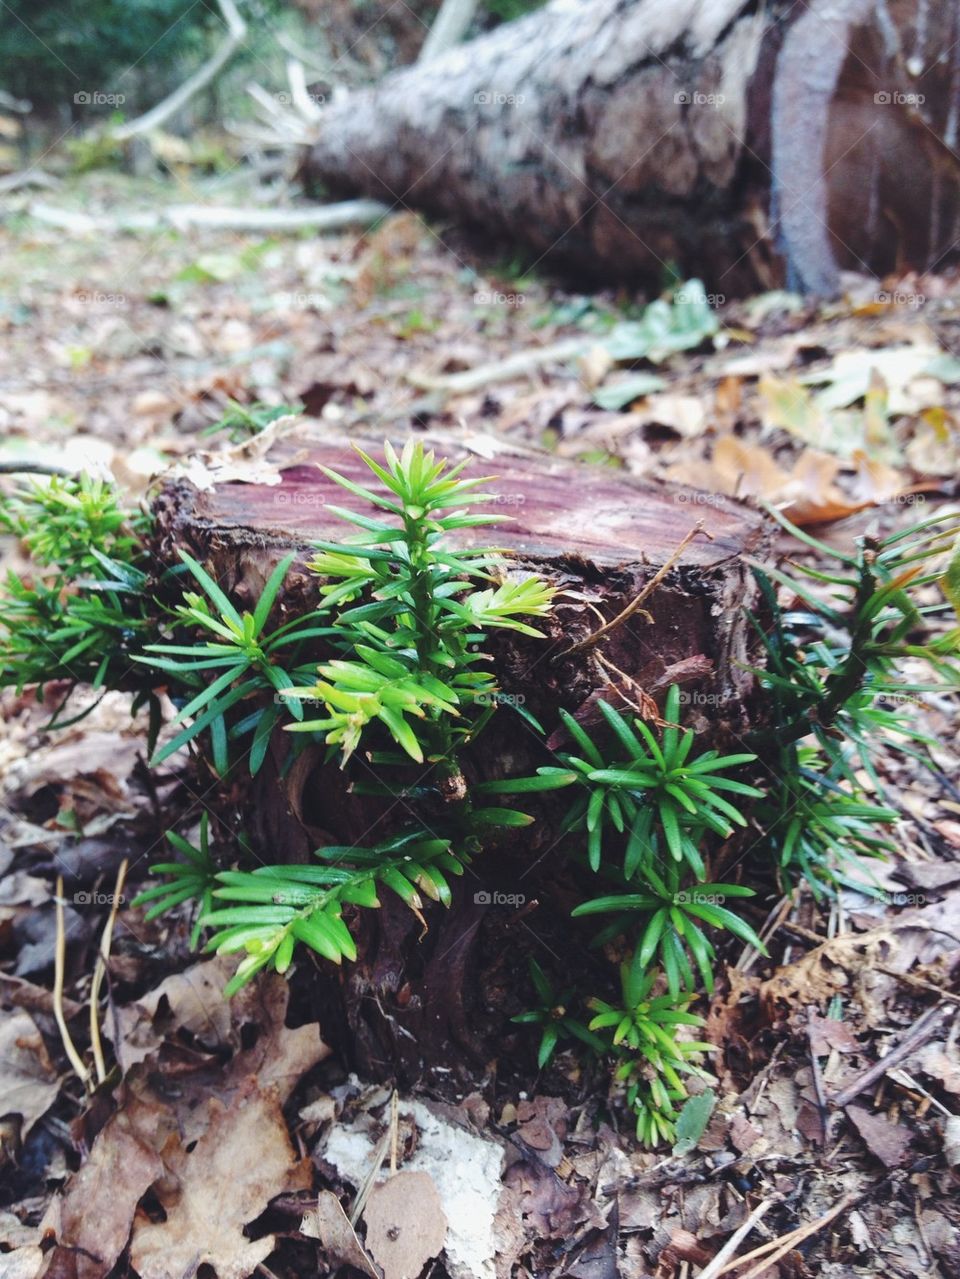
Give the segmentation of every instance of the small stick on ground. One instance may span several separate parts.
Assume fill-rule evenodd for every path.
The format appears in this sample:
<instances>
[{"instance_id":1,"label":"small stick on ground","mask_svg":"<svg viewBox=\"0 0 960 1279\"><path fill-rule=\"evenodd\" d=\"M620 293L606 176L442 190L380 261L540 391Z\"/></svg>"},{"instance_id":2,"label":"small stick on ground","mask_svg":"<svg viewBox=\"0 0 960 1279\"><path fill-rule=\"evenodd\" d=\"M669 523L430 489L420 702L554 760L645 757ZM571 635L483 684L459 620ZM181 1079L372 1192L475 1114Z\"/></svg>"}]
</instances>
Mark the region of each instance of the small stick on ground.
<instances>
[{"instance_id":1,"label":"small stick on ground","mask_svg":"<svg viewBox=\"0 0 960 1279\"><path fill-rule=\"evenodd\" d=\"M703 520L698 520L694 527L686 534L669 558L632 601L614 618L583 639L561 652L557 657L566 657L594 646L638 611L677 562L686 548L695 537L701 533L712 540L712 535L705 529Z\"/></svg>"},{"instance_id":2,"label":"small stick on ground","mask_svg":"<svg viewBox=\"0 0 960 1279\"><path fill-rule=\"evenodd\" d=\"M53 998L54 1014L65 1052L75 1072L80 1079L85 1089L90 1090L91 1076L75 1045L66 1023L63 1008L63 994L66 948L64 916L63 877L58 875L56 885L55 908L56 914L55 969Z\"/></svg>"},{"instance_id":3,"label":"small stick on ground","mask_svg":"<svg viewBox=\"0 0 960 1279\"><path fill-rule=\"evenodd\" d=\"M399 1130L398 1107L398 1094L395 1089L391 1099L390 1122L391 1143L390 1148L390 1170L391 1176L396 1175L398 1162L398 1138Z\"/></svg>"},{"instance_id":4,"label":"small stick on ground","mask_svg":"<svg viewBox=\"0 0 960 1279\"><path fill-rule=\"evenodd\" d=\"M935 994L942 1000L960 1004L960 996L944 989L936 984L908 973L901 973L881 964L874 964L875 969L915 989Z\"/></svg>"},{"instance_id":5,"label":"small stick on ground","mask_svg":"<svg viewBox=\"0 0 960 1279\"><path fill-rule=\"evenodd\" d=\"M785 917L794 906L795 902L791 896L786 896L772 908L760 932L761 941L766 945L783 924ZM760 953L752 943L747 943L734 966L736 970L746 973L753 967Z\"/></svg>"},{"instance_id":6,"label":"small stick on ground","mask_svg":"<svg viewBox=\"0 0 960 1279\"><path fill-rule=\"evenodd\" d=\"M103 933L91 983L89 1008L90 1020L90 1037L98 1083L103 1083L107 1077L107 1072L99 1026L99 996L109 957L113 930L119 907L128 868L128 859L125 858L121 863L118 871L111 908Z\"/></svg>"},{"instance_id":7,"label":"small stick on ground","mask_svg":"<svg viewBox=\"0 0 960 1279\"><path fill-rule=\"evenodd\" d=\"M939 1004L927 1010L898 1044L884 1057L880 1059L859 1077L832 1097L832 1105L842 1109L894 1067L902 1062L932 1037L939 1027L946 1009L944 1005Z\"/></svg>"},{"instance_id":8,"label":"small stick on ground","mask_svg":"<svg viewBox=\"0 0 960 1279\"><path fill-rule=\"evenodd\" d=\"M20 461L16 462L0 462L0 474L32 474L65 477L72 477L76 473L69 469L54 465L38 462Z\"/></svg>"},{"instance_id":9,"label":"small stick on ground","mask_svg":"<svg viewBox=\"0 0 960 1279\"><path fill-rule=\"evenodd\" d=\"M741 1257L730 1261L714 1272L710 1279L715 1279L751 1261L759 1259L758 1263L738 1279L754 1279L766 1269L774 1265L788 1253L807 1238L815 1234L854 1203L865 1197L868 1191L848 1194L823 1216L780 1237L764 1244Z\"/></svg>"},{"instance_id":10,"label":"small stick on ground","mask_svg":"<svg viewBox=\"0 0 960 1279\"><path fill-rule=\"evenodd\" d=\"M392 1126L390 1126L381 1138L373 1154L372 1164L366 1178L360 1187L349 1215L350 1226L355 1227L359 1221L391 1144Z\"/></svg>"},{"instance_id":11,"label":"small stick on ground","mask_svg":"<svg viewBox=\"0 0 960 1279\"><path fill-rule=\"evenodd\" d=\"M831 1119L824 1087L824 1083L818 1055L815 1049L814 1040L814 1019L817 1011L814 1006L807 1006L807 1029L810 1059L819 1116L821 1124L821 1143L824 1147L828 1142L831 1124Z\"/></svg>"},{"instance_id":12,"label":"small stick on ground","mask_svg":"<svg viewBox=\"0 0 960 1279\"><path fill-rule=\"evenodd\" d=\"M699 1274L698 1279L715 1279L725 1267L725 1263L731 1258L739 1245L772 1206L780 1201L779 1197L772 1197L760 1203L727 1241L703 1271Z\"/></svg>"}]
</instances>

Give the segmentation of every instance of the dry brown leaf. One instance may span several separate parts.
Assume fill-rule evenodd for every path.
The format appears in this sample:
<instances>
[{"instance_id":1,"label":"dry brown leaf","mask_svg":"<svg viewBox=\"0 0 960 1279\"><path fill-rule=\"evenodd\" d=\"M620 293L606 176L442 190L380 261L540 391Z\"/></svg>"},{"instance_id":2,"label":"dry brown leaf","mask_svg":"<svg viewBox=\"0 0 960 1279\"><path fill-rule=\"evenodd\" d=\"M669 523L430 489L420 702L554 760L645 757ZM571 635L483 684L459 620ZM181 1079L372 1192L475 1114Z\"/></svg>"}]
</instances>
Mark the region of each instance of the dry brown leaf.
<instances>
[{"instance_id":1,"label":"dry brown leaf","mask_svg":"<svg viewBox=\"0 0 960 1279\"><path fill-rule=\"evenodd\" d=\"M518 1137L530 1148L537 1151L541 1159L550 1167L557 1167L563 1155L562 1140L567 1131L569 1112L567 1105L557 1097L537 1096L520 1102L517 1109L518 1127Z\"/></svg>"},{"instance_id":2,"label":"dry brown leaf","mask_svg":"<svg viewBox=\"0 0 960 1279\"><path fill-rule=\"evenodd\" d=\"M853 496L863 502L869 504L883 503L904 494L908 497L914 496L919 491L916 485L907 490L904 483L904 473L902 467L893 466L862 450L854 451L852 460L856 467L852 485Z\"/></svg>"},{"instance_id":3,"label":"dry brown leaf","mask_svg":"<svg viewBox=\"0 0 960 1279\"><path fill-rule=\"evenodd\" d=\"M683 437L690 438L700 435L706 427L708 419L708 404L705 399L694 395L684 395L672 392L665 392L648 396L644 405L637 417L639 421L653 423L673 429Z\"/></svg>"},{"instance_id":4,"label":"dry brown leaf","mask_svg":"<svg viewBox=\"0 0 960 1279\"><path fill-rule=\"evenodd\" d=\"M366 1241L368 1250L383 1270L384 1279L417 1279L427 1261L437 1256L444 1247L447 1230L447 1221L436 1185L428 1174L423 1172L401 1172L372 1189L364 1213L367 1230Z\"/></svg>"},{"instance_id":5,"label":"dry brown leaf","mask_svg":"<svg viewBox=\"0 0 960 1279\"><path fill-rule=\"evenodd\" d=\"M913 1062L928 1076L939 1081L946 1090L956 1095L960 1095L960 1067L955 1048L949 1047L945 1041L939 1040L924 1045L913 1058Z\"/></svg>"},{"instance_id":6,"label":"dry brown leaf","mask_svg":"<svg viewBox=\"0 0 960 1279\"><path fill-rule=\"evenodd\" d=\"M19 1010L0 1017L0 1108L3 1114L22 1116L21 1137L25 1136L56 1099L60 1083L39 1030L29 1013Z\"/></svg>"},{"instance_id":7,"label":"dry brown leaf","mask_svg":"<svg viewBox=\"0 0 960 1279\"><path fill-rule=\"evenodd\" d=\"M98 1135L85 1162L70 1181L59 1208L58 1244L50 1266L51 1279L101 1279L110 1272L128 1241L138 1201L165 1170L158 1151L171 1136L175 1139L175 1123L171 1112L164 1107L133 1101L109 1119Z\"/></svg>"},{"instance_id":8,"label":"dry brown leaf","mask_svg":"<svg viewBox=\"0 0 960 1279\"><path fill-rule=\"evenodd\" d=\"M811 1052L818 1057L827 1056L833 1050L843 1053L858 1051L861 1046L850 1024L836 1018L824 1017L814 1008L806 1019L805 1026L809 1028Z\"/></svg>"},{"instance_id":9,"label":"dry brown leaf","mask_svg":"<svg viewBox=\"0 0 960 1279\"><path fill-rule=\"evenodd\" d=\"M756 497L781 507L791 520L801 525L819 523L842 518L869 504L851 500L834 483L841 466L840 460L830 455L809 448L800 454L792 471L785 471L764 447L743 441L732 435L724 435L717 440L710 461L696 459L667 468L666 478L712 492L741 497Z\"/></svg>"},{"instance_id":10,"label":"dry brown leaf","mask_svg":"<svg viewBox=\"0 0 960 1279\"><path fill-rule=\"evenodd\" d=\"M243 1228L258 1217L277 1194L310 1186L310 1167L295 1155L279 1103L274 1093L263 1093L252 1080L248 1089L237 1094L229 1107L211 1098L208 1127L189 1154L181 1147L167 1163L174 1176L156 1187L167 1218L164 1222L136 1221L131 1244L131 1263L142 1279L170 1279L174 1275L193 1274L204 1264L212 1266L219 1279L246 1279L275 1247L274 1235L250 1241Z\"/></svg>"},{"instance_id":11,"label":"dry brown leaf","mask_svg":"<svg viewBox=\"0 0 960 1279\"><path fill-rule=\"evenodd\" d=\"M288 414L276 419L254 437L216 453L197 451L187 461L178 465L170 474L184 478L201 491L209 491L218 485L235 482L275 485L282 483L281 464L270 462L267 457L272 446L280 439L291 432L301 421L300 415ZM283 459L282 467L294 466L305 454L305 450L300 450Z\"/></svg>"},{"instance_id":12,"label":"dry brown leaf","mask_svg":"<svg viewBox=\"0 0 960 1279\"><path fill-rule=\"evenodd\" d=\"M891 1120L886 1115L874 1114L862 1106L850 1105L846 1107L846 1113L870 1151L885 1167L892 1168L902 1163L907 1157L913 1137L907 1128Z\"/></svg>"},{"instance_id":13,"label":"dry brown leaf","mask_svg":"<svg viewBox=\"0 0 960 1279\"><path fill-rule=\"evenodd\" d=\"M49 902L51 896L49 883L44 879L34 876L23 870L17 870L4 875L0 882L0 905L8 906L21 905L37 906Z\"/></svg>"},{"instance_id":14,"label":"dry brown leaf","mask_svg":"<svg viewBox=\"0 0 960 1279\"><path fill-rule=\"evenodd\" d=\"M283 976L272 972L246 987L234 997L230 1005L234 1018L234 1035L238 1035L243 1022L254 1022L259 1033L252 1047L237 1054L230 1066L230 1078L239 1080L249 1075L255 1076L261 1088L272 1087L283 1105L303 1074L330 1055L330 1048L321 1040L319 1023L315 1022L291 1029L284 1025L290 995L289 984Z\"/></svg>"},{"instance_id":15,"label":"dry brown leaf","mask_svg":"<svg viewBox=\"0 0 960 1279\"><path fill-rule=\"evenodd\" d=\"M892 934L886 929L876 929L860 934L842 934L811 950L794 963L779 967L769 979L760 985L760 997L775 1016L778 1001L802 1007L823 1002L849 985L851 975L871 967L878 950L892 941Z\"/></svg>"},{"instance_id":16,"label":"dry brown leaf","mask_svg":"<svg viewBox=\"0 0 960 1279\"><path fill-rule=\"evenodd\" d=\"M319 1239L323 1247L326 1261L332 1266L347 1265L359 1270L371 1279L380 1279L343 1209L337 1196L328 1190L320 1190L317 1205L303 1216L300 1228L302 1234L309 1238Z\"/></svg>"},{"instance_id":17,"label":"dry brown leaf","mask_svg":"<svg viewBox=\"0 0 960 1279\"><path fill-rule=\"evenodd\" d=\"M167 1035L181 1029L188 1031L202 1044L209 1047L218 1047L227 1044L231 1025L231 1007L223 993L225 985L232 975L236 963L221 957L194 965L183 972L169 976L157 987L132 1004L119 1007L116 1014L116 1048L118 1059L126 1070L156 1051Z\"/></svg>"}]
</instances>

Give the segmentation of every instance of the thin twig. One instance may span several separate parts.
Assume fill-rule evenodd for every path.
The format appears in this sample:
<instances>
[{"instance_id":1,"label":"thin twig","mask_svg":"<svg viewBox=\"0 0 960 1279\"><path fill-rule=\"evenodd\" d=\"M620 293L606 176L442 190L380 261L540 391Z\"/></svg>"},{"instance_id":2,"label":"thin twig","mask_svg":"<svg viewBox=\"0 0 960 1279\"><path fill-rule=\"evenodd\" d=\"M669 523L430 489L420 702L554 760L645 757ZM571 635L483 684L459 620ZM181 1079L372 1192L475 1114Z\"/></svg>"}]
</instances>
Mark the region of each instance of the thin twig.
<instances>
[{"instance_id":1,"label":"thin twig","mask_svg":"<svg viewBox=\"0 0 960 1279\"><path fill-rule=\"evenodd\" d=\"M355 1227L361 1216L370 1193L389 1149L391 1134L389 1128L383 1135L373 1153L372 1164L364 1181L359 1189L349 1216L350 1224Z\"/></svg>"},{"instance_id":2,"label":"thin twig","mask_svg":"<svg viewBox=\"0 0 960 1279\"><path fill-rule=\"evenodd\" d=\"M686 534L669 558L632 601L614 618L583 639L563 651L554 658L565 657L592 647L625 622L636 613L675 565L686 548L696 536L702 533L712 540L712 535L705 529L703 520L698 520L694 527Z\"/></svg>"},{"instance_id":3,"label":"thin twig","mask_svg":"<svg viewBox=\"0 0 960 1279\"><path fill-rule=\"evenodd\" d=\"M908 973L901 973L881 964L873 964L875 969L913 988L935 994L941 999L950 1002L960 1004L960 996L944 989L936 984Z\"/></svg>"},{"instance_id":4,"label":"thin twig","mask_svg":"<svg viewBox=\"0 0 960 1279\"><path fill-rule=\"evenodd\" d=\"M794 935L810 942L817 946L822 946L828 943L831 939L803 926L791 921L783 920L781 926L784 930Z\"/></svg>"},{"instance_id":5,"label":"thin twig","mask_svg":"<svg viewBox=\"0 0 960 1279\"><path fill-rule=\"evenodd\" d=\"M879 1079L883 1077L890 1068L897 1066L931 1038L939 1026L946 1008L941 1003L927 1010L898 1044L884 1057L880 1059L831 1099L834 1106L842 1109Z\"/></svg>"},{"instance_id":6,"label":"thin twig","mask_svg":"<svg viewBox=\"0 0 960 1279\"><path fill-rule=\"evenodd\" d=\"M459 44L468 29L477 9L478 0L443 0L439 10L421 49L418 61L425 62L439 56Z\"/></svg>"},{"instance_id":7,"label":"thin twig","mask_svg":"<svg viewBox=\"0 0 960 1279\"><path fill-rule=\"evenodd\" d=\"M716 1271L712 1279L719 1279L724 1274L758 1258L763 1258L744 1275L738 1279L753 1279L763 1271L773 1265L805 1239L817 1233L826 1225L855 1202L864 1197L866 1192L856 1192L847 1195L823 1216L780 1237L764 1244L739 1258L732 1260Z\"/></svg>"},{"instance_id":8,"label":"thin twig","mask_svg":"<svg viewBox=\"0 0 960 1279\"><path fill-rule=\"evenodd\" d=\"M791 896L786 896L771 909L760 933L760 939L766 945L782 925L785 917L796 904ZM756 947L751 943L746 943L745 947L734 966L736 970L746 973L753 966L760 954Z\"/></svg>"},{"instance_id":9,"label":"thin twig","mask_svg":"<svg viewBox=\"0 0 960 1279\"><path fill-rule=\"evenodd\" d=\"M124 858L119 867L110 912L103 933L91 983L89 1010L91 1043L98 1082L103 1083L107 1077L107 1070L103 1053L99 1022L99 999L100 989L107 969L113 930L119 907L128 867L128 859Z\"/></svg>"},{"instance_id":10,"label":"thin twig","mask_svg":"<svg viewBox=\"0 0 960 1279\"><path fill-rule=\"evenodd\" d=\"M813 1005L808 1005L807 1010L807 1029L809 1050L813 1079L821 1125L821 1144L825 1146L828 1140L830 1125L830 1116L818 1054L815 1049L814 1038L814 1019L817 1011Z\"/></svg>"},{"instance_id":11,"label":"thin twig","mask_svg":"<svg viewBox=\"0 0 960 1279\"><path fill-rule=\"evenodd\" d=\"M54 1014L65 1052L75 1072L86 1089L90 1089L90 1073L76 1047L68 1029L63 1009L63 994L66 948L64 916L63 876L57 876L55 901L56 921L55 966L53 1000Z\"/></svg>"},{"instance_id":12,"label":"thin twig","mask_svg":"<svg viewBox=\"0 0 960 1279\"><path fill-rule=\"evenodd\" d=\"M927 1102L948 1117L952 1117L954 1113L934 1096L917 1080L908 1072L902 1069L893 1069L888 1072L887 1078L892 1082L923 1097Z\"/></svg>"},{"instance_id":13,"label":"thin twig","mask_svg":"<svg viewBox=\"0 0 960 1279\"><path fill-rule=\"evenodd\" d=\"M727 1241L703 1271L699 1274L698 1279L715 1279L724 1267L725 1263L731 1258L742 1241L773 1205L781 1201L778 1195L760 1203Z\"/></svg>"},{"instance_id":14,"label":"thin twig","mask_svg":"<svg viewBox=\"0 0 960 1279\"><path fill-rule=\"evenodd\" d=\"M17 462L0 462L0 474L33 474L54 476L71 477L75 475L75 471L55 465L38 462L21 461Z\"/></svg>"},{"instance_id":15,"label":"thin twig","mask_svg":"<svg viewBox=\"0 0 960 1279\"><path fill-rule=\"evenodd\" d=\"M399 1127L398 1104L398 1094L395 1089L391 1099L390 1122L391 1143L390 1150L390 1170L391 1176L396 1174L398 1163L398 1143Z\"/></svg>"}]
</instances>

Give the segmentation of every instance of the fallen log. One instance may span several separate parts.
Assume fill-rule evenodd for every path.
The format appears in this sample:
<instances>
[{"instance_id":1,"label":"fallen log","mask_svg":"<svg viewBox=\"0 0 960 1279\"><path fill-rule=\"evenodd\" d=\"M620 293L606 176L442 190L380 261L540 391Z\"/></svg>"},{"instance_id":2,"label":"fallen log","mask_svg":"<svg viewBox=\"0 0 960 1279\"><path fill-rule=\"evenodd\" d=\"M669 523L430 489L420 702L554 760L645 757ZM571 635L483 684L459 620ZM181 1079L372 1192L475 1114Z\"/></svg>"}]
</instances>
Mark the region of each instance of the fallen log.
<instances>
[{"instance_id":1,"label":"fallen log","mask_svg":"<svg viewBox=\"0 0 960 1279\"><path fill-rule=\"evenodd\" d=\"M562 591L541 640L508 633L489 645L504 703L465 765L478 781L551 761L543 741L512 708L519 705L552 731L564 706L589 726L603 719L595 705L600 696L622 707L662 705L669 684L678 683L685 693L685 720L719 745L737 739L751 715L750 631L741 607L752 596L747 557L763 557L769 548L770 520L742 503L677 487L653 487L608 470L529 455L475 461L476 473L496 472L494 510L510 519L494 532L512 568L544 575ZM557 841L558 811L544 800L536 824L484 851L457 889L451 910L427 908L425 937L410 910L389 904L357 921L360 958L342 978L318 970L311 996L326 1016L324 1033L357 1069L376 1077L467 1079L497 1055L511 1029L504 992L522 989L530 948L575 955L585 966L601 962L585 948L592 929L573 936L568 915L575 872L549 856ZM173 565L182 549L199 558L238 605L253 607L274 565L292 550L298 553L278 605L285 616L301 612L316 600L317 579L304 568L314 539L341 540L345 526L327 511L327 502L343 503L343 493L317 468L319 462L361 482L364 468L342 441L297 450L295 437L275 446L279 482L228 482L202 490L184 477L167 482L155 499L158 562ZM235 770L220 795L264 862L305 861L322 844L372 842L403 814L402 789L393 803L354 793L322 747L310 747L290 765L291 736L278 731L267 764L252 783ZM463 545L488 543L490 530L466 529L450 540ZM642 609L628 611L642 594Z\"/></svg>"},{"instance_id":2,"label":"fallen log","mask_svg":"<svg viewBox=\"0 0 960 1279\"><path fill-rule=\"evenodd\" d=\"M529 247L531 259L569 263L595 277L661 284L668 264L705 280L711 292L727 296L785 283L824 295L837 291L840 269L885 273L945 266L955 255L960 213L960 164L956 152L960 99L960 13L897 0L814 0L802 7L781 0L759 7L744 0L684 0L668 7L659 0L555 0L541 10L431 60L392 73L374 87L346 95L323 110L304 172L329 193L362 194L457 219Z\"/></svg>"}]
</instances>

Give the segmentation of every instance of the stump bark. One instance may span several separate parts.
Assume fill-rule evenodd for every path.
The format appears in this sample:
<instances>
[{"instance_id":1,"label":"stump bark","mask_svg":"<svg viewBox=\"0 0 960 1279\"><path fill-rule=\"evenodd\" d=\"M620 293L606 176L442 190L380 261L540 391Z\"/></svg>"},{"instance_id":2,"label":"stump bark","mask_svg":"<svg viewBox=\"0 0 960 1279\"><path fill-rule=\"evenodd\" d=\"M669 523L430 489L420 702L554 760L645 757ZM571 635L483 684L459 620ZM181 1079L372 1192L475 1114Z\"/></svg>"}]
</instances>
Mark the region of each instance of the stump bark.
<instances>
[{"instance_id":1,"label":"stump bark","mask_svg":"<svg viewBox=\"0 0 960 1279\"><path fill-rule=\"evenodd\" d=\"M840 269L886 273L942 267L955 255L960 211L960 168L956 148L960 101L960 12L956 6L930 6L926 0L813 0L801 6L782 0L760 6L741 0L556 0L542 9L433 60L394 72L371 88L347 94L324 109L305 172L333 194L364 194L456 219L530 247L533 258L570 264L591 276L661 286L666 263L706 280L709 291L726 296L784 284L828 295L837 291Z\"/></svg>"},{"instance_id":2,"label":"stump bark","mask_svg":"<svg viewBox=\"0 0 960 1279\"><path fill-rule=\"evenodd\" d=\"M618 473L537 456L499 456L493 465L477 458L471 473L497 475L488 487L499 496L493 510L510 518L496 529L462 530L450 540L461 545L497 542L510 572L541 574L561 590L542 640L504 634L489 646L505 703L464 763L470 781L527 771L552 759L541 738L509 707L512 699L555 731L561 705L600 731L599 697L624 707L661 703L671 682L684 690L685 722L704 731L704 742L731 743L750 720L750 631L741 607L753 596L747 559L765 557L773 523L747 505L691 490L644 484ZM511 1046L509 1015L520 1010L530 952L550 971L558 954L581 966L599 962L585 947L592 931L574 932L568 910L591 891L557 855L558 817L565 804L546 795L535 802L536 823L483 852L457 887L451 910L429 907L425 937L415 916L396 902L356 919L360 960L342 975L318 969L312 995L325 1013L325 1035L367 1077L469 1081ZM171 565L182 548L201 560L237 604L252 608L275 563L292 549L298 553L278 607L285 618L313 604L318 582L305 568L313 539L340 540L347 527L327 511L327 503L360 506L317 469L319 462L363 483L363 467L348 445L333 441L279 457L280 484L230 482L202 492L186 479L167 483L156 497L158 560ZM267 764L252 783L235 769L222 795L265 862L304 861L322 843L370 843L388 833L407 804L400 788L394 803L352 793L336 763L325 763L323 747L310 747L289 767L290 736L277 732ZM566 651L620 613L670 558L699 519L704 525L638 612L592 647Z\"/></svg>"}]
</instances>

